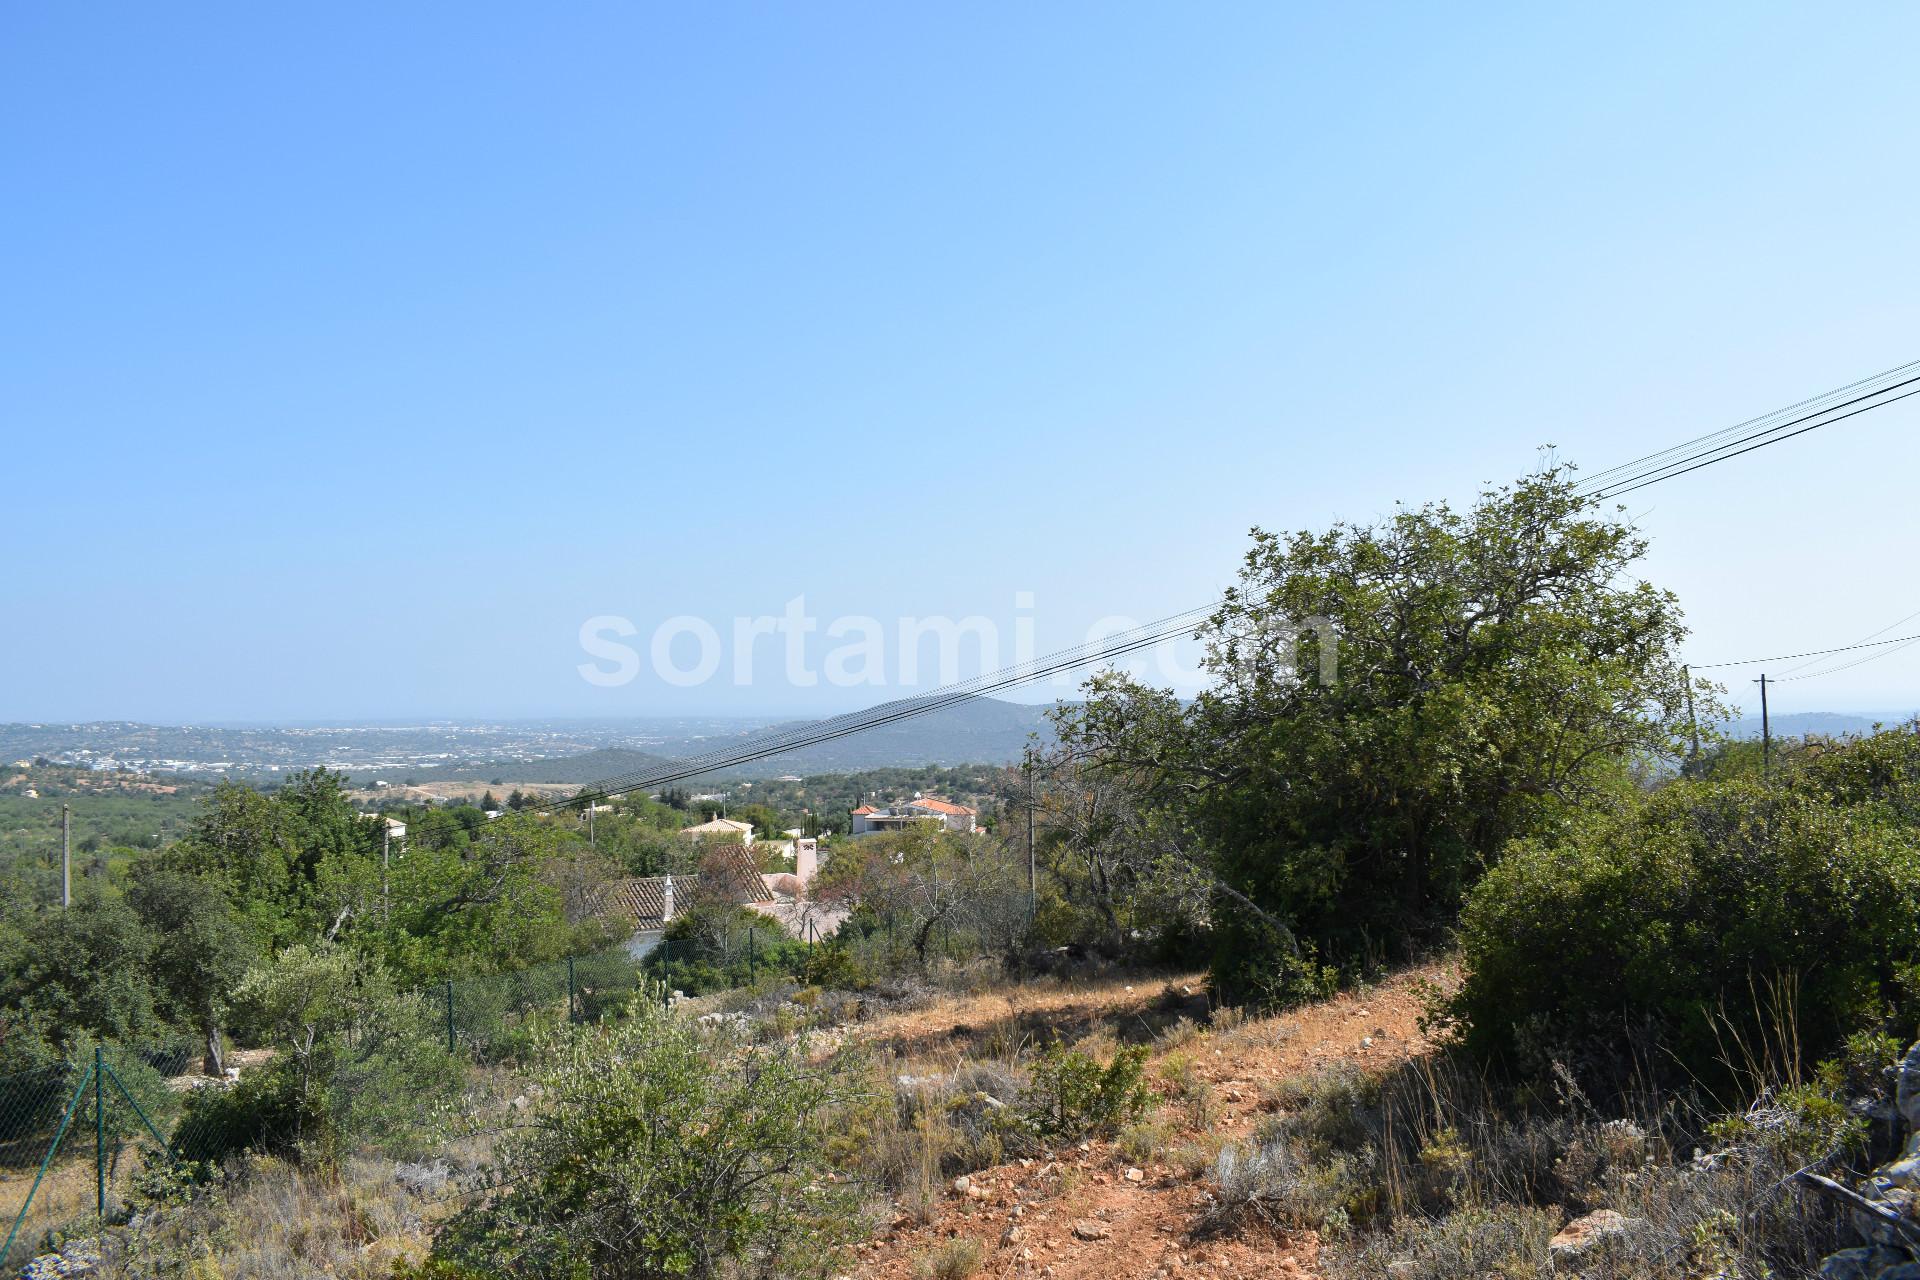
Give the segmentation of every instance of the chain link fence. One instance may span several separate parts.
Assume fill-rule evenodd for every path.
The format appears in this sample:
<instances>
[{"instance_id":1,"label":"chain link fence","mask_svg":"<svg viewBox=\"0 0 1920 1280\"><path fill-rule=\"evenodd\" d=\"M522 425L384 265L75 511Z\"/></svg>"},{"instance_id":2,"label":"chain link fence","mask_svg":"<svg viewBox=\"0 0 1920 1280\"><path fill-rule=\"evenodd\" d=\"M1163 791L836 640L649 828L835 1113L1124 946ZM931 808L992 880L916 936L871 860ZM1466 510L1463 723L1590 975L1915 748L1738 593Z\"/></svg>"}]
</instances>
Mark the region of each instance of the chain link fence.
<instances>
[{"instance_id":1,"label":"chain link fence","mask_svg":"<svg viewBox=\"0 0 1920 1280\"><path fill-rule=\"evenodd\" d=\"M509 972L448 981L430 993L443 1009L448 1050L488 1062L519 1056L540 1013L591 1023L624 1006L649 978L643 958L623 945Z\"/></svg>"},{"instance_id":2,"label":"chain link fence","mask_svg":"<svg viewBox=\"0 0 1920 1280\"><path fill-rule=\"evenodd\" d=\"M138 1054L125 1053L118 1067L103 1048L96 1048L91 1062L56 1063L0 1078L0 1229L6 1233L0 1247L0 1267L10 1271L37 1254L58 1246L64 1239L124 1210L132 1181L154 1163L174 1161L166 1131L182 1114L177 1100L151 1063Z\"/></svg>"},{"instance_id":3,"label":"chain link fence","mask_svg":"<svg viewBox=\"0 0 1920 1280\"><path fill-rule=\"evenodd\" d=\"M184 1042L101 1045L79 1062L53 1062L0 1079L0 1274L15 1274L28 1260L86 1236L128 1212L148 1171L187 1174L200 1162L246 1146L248 1136L219 1130L224 1111L194 1104L197 1091L227 1089L231 1082L190 1073L200 1056ZM643 990L666 998L787 980L835 985L846 963L876 973L977 949L983 939L945 927L927 930L919 952L905 924L873 916L831 941L809 926L795 939L774 922L727 937L655 937L505 973L449 980L421 992L435 1006L449 1052L472 1064L508 1063L528 1057L539 1025L557 1020L591 1023L615 1015Z\"/></svg>"}]
</instances>

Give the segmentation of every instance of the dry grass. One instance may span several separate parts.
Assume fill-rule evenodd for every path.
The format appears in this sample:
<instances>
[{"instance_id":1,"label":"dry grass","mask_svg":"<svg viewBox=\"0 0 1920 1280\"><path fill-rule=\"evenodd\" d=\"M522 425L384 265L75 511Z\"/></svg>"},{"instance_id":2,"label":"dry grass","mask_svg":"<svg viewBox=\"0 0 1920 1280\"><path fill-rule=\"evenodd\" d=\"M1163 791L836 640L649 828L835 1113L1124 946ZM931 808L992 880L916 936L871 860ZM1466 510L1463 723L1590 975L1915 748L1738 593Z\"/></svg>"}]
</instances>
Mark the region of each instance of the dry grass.
<instances>
[{"instance_id":1,"label":"dry grass","mask_svg":"<svg viewBox=\"0 0 1920 1280\"><path fill-rule=\"evenodd\" d=\"M1692 1138L1704 1138L1704 1117L1686 1113L1671 1099L1648 1095L1623 1101L1624 1115L1605 1117L1571 1086L1556 1100L1517 1104L1459 1061L1445 1055L1418 1059L1383 1074L1336 1066L1269 1091L1269 1104L1277 1108L1251 1140L1222 1149L1209 1175L1210 1205L1203 1225L1216 1231L1313 1228L1332 1243L1322 1260L1328 1275L1343 1280L1391 1274L1403 1280L1463 1280L1467 1276L1544 1277L1553 1273L1546 1242L1567 1218L1602 1208L1625 1214L1631 1227L1581 1263L1584 1276L1677 1280L1705 1275L1811 1274L1824 1254L1843 1244L1830 1207L1784 1182L1794 1169L1824 1153L1808 1145L1819 1126L1792 1125L1734 1144L1712 1157L1695 1159Z\"/></svg>"},{"instance_id":2,"label":"dry grass","mask_svg":"<svg viewBox=\"0 0 1920 1280\"><path fill-rule=\"evenodd\" d=\"M936 1246L921 1257L915 1265L915 1273L919 1280L966 1280L980 1270L985 1252L983 1244L977 1239L961 1237Z\"/></svg>"},{"instance_id":3,"label":"dry grass","mask_svg":"<svg viewBox=\"0 0 1920 1280\"><path fill-rule=\"evenodd\" d=\"M452 1207L418 1197L395 1179L392 1161L353 1160L332 1175L320 1175L271 1158L255 1157L242 1162L186 1206L144 1216L137 1225L113 1234L99 1274L118 1277L174 1275L223 1280L285 1280L321 1274L370 1280L385 1280L400 1260L419 1260L427 1251L433 1221Z\"/></svg>"}]
</instances>

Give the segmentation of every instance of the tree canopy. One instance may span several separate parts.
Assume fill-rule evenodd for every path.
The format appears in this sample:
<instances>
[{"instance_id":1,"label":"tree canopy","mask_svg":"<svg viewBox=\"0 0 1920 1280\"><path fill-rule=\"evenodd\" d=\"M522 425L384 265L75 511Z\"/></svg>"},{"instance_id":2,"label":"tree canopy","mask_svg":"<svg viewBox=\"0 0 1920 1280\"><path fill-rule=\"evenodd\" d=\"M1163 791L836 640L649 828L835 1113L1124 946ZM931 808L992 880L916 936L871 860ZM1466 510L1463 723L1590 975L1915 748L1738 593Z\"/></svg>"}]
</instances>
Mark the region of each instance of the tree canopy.
<instances>
[{"instance_id":1,"label":"tree canopy","mask_svg":"<svg viewBox=\"0 0 1920 1280\"><path fill-rule=\"evenodd\" d=\"M1686 726L1688 689L1676 647L1686 633L1675 597L1632 575L1646 544L1626 521L1578 495L1565 472L1548 470L1483 494L1466 512L1439 503L1401 510L1382 522L1281 536L1256 529L1236 586L1201 630L1213 685L1189 702L1112 672L1091 681L1086 702L1057 713L1064 758L1127 783L1153 812L1156 841L1176 847L1212 878L1217 981L1233 997L1274 998L1321 957L1402 954L1434 933L1508 841L1549 829L1575 809L1628 791L1637 764L1677 754Z\"/></svg>"}]
</instances>

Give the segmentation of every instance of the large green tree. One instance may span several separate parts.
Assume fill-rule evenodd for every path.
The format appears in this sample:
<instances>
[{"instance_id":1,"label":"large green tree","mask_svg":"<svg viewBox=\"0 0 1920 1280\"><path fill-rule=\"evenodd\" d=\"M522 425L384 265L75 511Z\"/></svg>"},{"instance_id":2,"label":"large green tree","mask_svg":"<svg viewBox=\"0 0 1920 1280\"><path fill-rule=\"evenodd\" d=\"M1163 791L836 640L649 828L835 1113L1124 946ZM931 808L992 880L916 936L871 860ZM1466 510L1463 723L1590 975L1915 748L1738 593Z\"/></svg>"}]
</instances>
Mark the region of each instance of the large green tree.
<instances>
[{"instance_id":1,"label":"large green tree","mask_svg":"<svg viewBox=\"0 0 1920 1280\"><path fill-rule=\"evenodd\" d=\"M1400 510L1383 522L1282 536L1256 530L1236 588L1202 630L1212 685L1190 703L1110 672L1092 682L1086 703L1060 712L1061 739L1073 757L1128 780L1160 812L1159 839L1177 841L1215 880L1216 979L1233 998L1279 997L1309 949L1335 959L1403 952L1452 916L1463 894L1510 840L1548 830L1574 809L1630 789L1635 768L1678 751L1688 709L1686 677L1675 650L1685 633L1676 599L1633 575L1646 543L1624 519L1579 496L1565 471L1549 470L1485 493L1465 512L1440 503Z\"/></svg>"},{"instance_id":2,"label":"large green tree","mask_svg":"<svg viewBox=\"0 0 1920 1280\"><path fill-rule=\"evenodd\" d=\"M223 1072L222 1027L228 993L260 958L260 947L232 910L218 882L209 877L185 873L155 862L137 867L127 900L149 929L153 941L148 968L158 989L161 1012L174 1024L194 1028L203 1044L205 1070L216 1078Z\"/></svg>"}]
</instances>

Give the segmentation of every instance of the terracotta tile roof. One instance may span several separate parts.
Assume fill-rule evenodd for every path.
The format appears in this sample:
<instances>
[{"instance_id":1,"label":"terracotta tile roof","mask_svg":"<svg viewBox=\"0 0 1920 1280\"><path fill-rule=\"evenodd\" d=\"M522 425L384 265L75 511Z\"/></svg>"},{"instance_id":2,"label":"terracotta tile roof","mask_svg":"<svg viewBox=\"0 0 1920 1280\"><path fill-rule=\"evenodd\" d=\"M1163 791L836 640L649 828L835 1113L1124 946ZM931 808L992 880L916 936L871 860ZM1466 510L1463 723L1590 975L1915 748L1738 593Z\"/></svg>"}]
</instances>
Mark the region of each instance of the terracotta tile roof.
<instances>
[{"instance_id":1,"label":"terracotta tile roof","mask_svg":"<svg viewBox=\"0 0 1920 1280\"><path fill-rule=\"evenodd\" d=\"M706 895L717 892L724 894L723 900L741 904L763 904L777 902L777 898L744 846L717 846L702 863L706 874L673 875L674 915L683 914L698 902L715 900ZM657 929L667 924L666 877L632 877L609 882L594 892L590 905L594 915L621 915L631 920L637 929Z\"/></svg>"},{"instance_id":2,"label":"terracotta tile roof","mask_svg":"<svg viewBox=\"0 0 1920 1280\"><path fill-rule=\"evenodd\" d=\"M701 886L708 892L725 891L729 900L740 904L773 902L775 897L764 881L757 861L744 845L724 844L711 847L701 861L702 877L715 882ZM676 897L680 887L676 882Z\"/></svg>"},{"instance_id":3,"label":"terracotta tile roof","mask_svg":"<svg viewBox=\"0 0 1920 1280\"><path fill-rule=\"evenodd\" d=\"M864 804L859 807L851 810L851 815L856 816L871 815L878 811L873 806Z\"/></svg>"},{"instance_id":4,"label":"terracotta tile roof","mask_svg":"<svg viewBox=\"0 0 1920 1280\"><path fill-rule=\"evenodd\" d=\"M639 877L608 882L595 896L595 913L601 915L624 914L630 917L639 928L656 928L665 923L665 877ZM695 877L676 877L675 898L692 888Z\"/></svg>"},{"instance_id":5,"label":"terracotta tile roof","mask_svg":"<svg viewBox=\"0 0 1920 1280\"><path fill-rule=\"evenodd\" d=\"M970 808L935 798L922 798L913 801L905 807L912 809L924 809L934 813L953 816L973 816L975 811Z\"/></svg>"}]
</instances>

